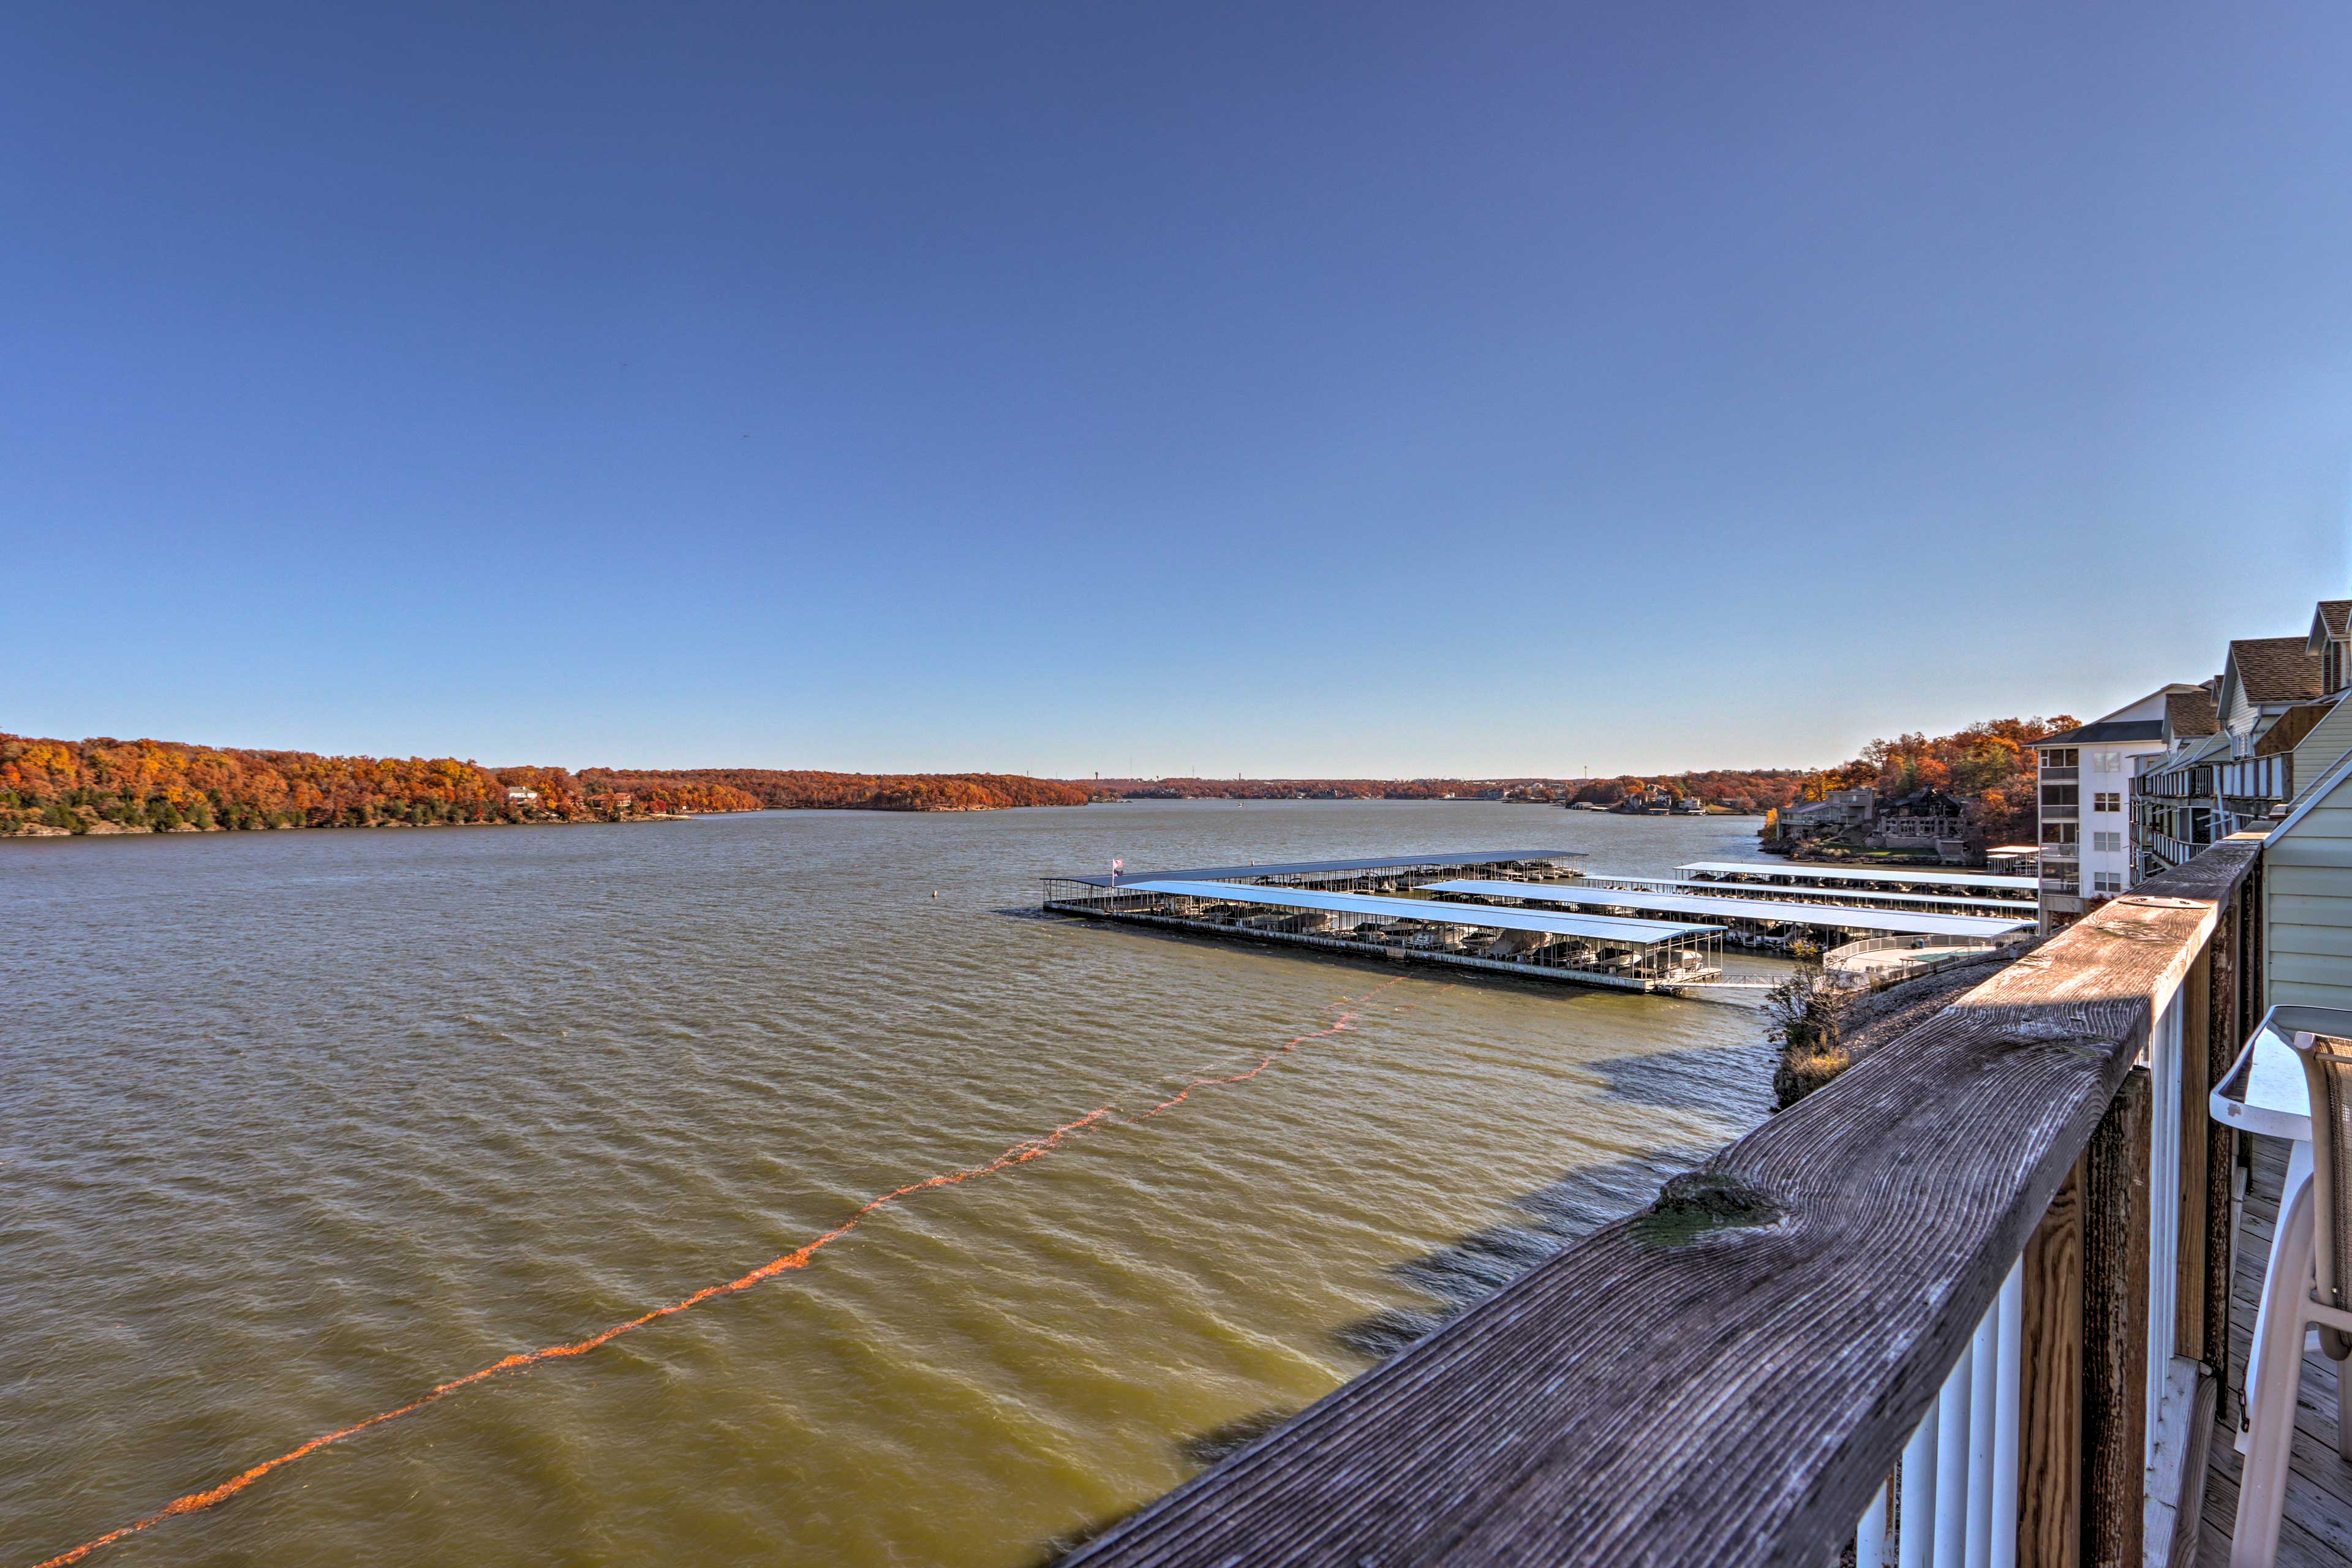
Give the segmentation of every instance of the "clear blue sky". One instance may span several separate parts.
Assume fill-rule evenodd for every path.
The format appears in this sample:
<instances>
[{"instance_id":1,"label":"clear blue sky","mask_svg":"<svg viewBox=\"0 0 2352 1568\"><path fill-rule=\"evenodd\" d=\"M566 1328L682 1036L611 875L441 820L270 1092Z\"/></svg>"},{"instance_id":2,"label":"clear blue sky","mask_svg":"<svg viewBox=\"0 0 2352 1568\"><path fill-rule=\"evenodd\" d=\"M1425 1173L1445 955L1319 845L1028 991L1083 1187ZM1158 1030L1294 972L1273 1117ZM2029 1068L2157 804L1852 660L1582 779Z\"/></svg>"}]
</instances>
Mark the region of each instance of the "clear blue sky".
<instances>
[{"instance_id":1,"label":"clear blue sky","mask_svg":"<svg viewBox=\"0 0 2352 1568\"><path fill-rule=\"evenodd\" d=\"M2333 5L934 5L728 6L13 6L0 40L0 556L6 576L0 729L569 763L1348 774L1555 773L1833 762L1871 735L2006 713L2095 710L2218 668L2226 637L2302 631L2314 598L2352 590L2352 9Z\"/></svg>"}]
</instances>

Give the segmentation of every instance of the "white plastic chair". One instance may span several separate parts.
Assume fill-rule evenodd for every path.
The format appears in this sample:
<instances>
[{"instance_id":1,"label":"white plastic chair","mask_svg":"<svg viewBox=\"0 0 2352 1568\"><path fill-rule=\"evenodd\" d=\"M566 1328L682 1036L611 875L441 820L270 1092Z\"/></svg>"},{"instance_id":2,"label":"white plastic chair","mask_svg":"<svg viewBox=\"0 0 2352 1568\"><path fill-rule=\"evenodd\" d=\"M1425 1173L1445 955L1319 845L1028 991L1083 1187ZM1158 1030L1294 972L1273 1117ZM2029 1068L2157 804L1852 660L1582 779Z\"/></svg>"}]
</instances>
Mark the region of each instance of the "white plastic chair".
<instances>
[{"instance_id":1,"label":"white plastic chair","mask_svg":"<svg viewBox=\"0 0 2352 1568\"><path fill-rule=\"evenodd\" d=\"M2312 1130L2312 1177L2284 1196L2273 1245L2279 1252L2272 1270L2279 1298L2266 1303L2255 1386L2249 1389L2250 1424L2232 1546L2232 1568L2274 1568L2306 1337L2315 1328L2323 1353L2341 1364L2352 1352L2352 1042L2300 1031L2291 1040L2307 1078ZM2341 1455L2352 1457L2352 1392L2339 1374L2337 1443Z\"/></svg>"}]
</instances>

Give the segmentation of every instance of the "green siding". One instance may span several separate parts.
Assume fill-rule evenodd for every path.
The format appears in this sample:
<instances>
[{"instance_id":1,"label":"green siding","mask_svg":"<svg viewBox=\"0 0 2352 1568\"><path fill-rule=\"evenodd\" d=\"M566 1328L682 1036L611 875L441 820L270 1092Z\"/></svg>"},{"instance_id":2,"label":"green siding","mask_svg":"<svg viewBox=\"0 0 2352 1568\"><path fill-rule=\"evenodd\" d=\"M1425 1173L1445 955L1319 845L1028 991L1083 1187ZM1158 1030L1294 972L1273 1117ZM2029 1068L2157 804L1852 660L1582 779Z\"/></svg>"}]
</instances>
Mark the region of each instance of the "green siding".
<instances>
[{"instance_id":1,"label":"green siding","mask_svg":"<svg viewBox=\"0 0 2352 1568\"><path fill-rule=\"evenodd\" d=\"M2270 1004L2352 1007L2352 779L2338 784L2292 827L2273 836L2266 850L2264 881ZM2339 716L2331 714L2322 729Z\"/></svg>"},{"instance_id":2,"label":"green siding","mask_svg":"<svg viewBox=\"0 0 2352 1568\"><path fill-rule=\"evenodd\" d=\"M2283 869L2291 867L2299 872L2324 873L2352 868L2352 838L2306 837L2299 835L2292 860L2282 859L2273 862ZM2324 891L2332 882L2323 885L2316 883L2308 888L2298 886L2296 891Z\"/></svg>"},{"instance_id":3,"label":"green siding","mask_svg":"<svg viewBox=\"0 0 2352 1568\"><path fill-rule=\"evenodd\" d=\"M2297 792L2323 779L2347 752L2352 752L2352 701L2340 700L2293 750L2293 785Z\"/></svg>"}]
</instances>

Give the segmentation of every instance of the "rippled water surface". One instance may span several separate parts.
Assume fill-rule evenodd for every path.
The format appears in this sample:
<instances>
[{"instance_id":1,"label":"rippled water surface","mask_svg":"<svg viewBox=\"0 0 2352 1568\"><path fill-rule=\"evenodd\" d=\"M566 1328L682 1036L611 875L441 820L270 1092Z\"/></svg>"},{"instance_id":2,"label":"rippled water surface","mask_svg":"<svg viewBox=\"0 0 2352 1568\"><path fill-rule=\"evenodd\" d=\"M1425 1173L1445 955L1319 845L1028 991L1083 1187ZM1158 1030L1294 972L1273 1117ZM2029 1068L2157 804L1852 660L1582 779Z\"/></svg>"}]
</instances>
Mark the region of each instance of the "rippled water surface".
<instances>
[{"instance_id":1,"label":"rippled water surface","mask_svg":"<svg viewBox=\"0 0 2352 1568\"><path fill-rule=\"evenodd\" d=\"M228 1500L101 1549L91 1563L1024 1565L1171 1487L1253 1426L1306 1405L1569 1234L1647 1200L1658 1179L1765 1113L1769 1069L1751 1005L1475 981L1007 913L1034 904L1039 871L1496 847L1589 847L1594 868L1661 873L1681 859L1748 856L1753 820L1626 819L1488 804L1170 803L958 816L780 813L674 825L228 835L0 844L0 1563L35 1563L511 1353L582 1338L804 1247L889 1190L976 1165L1102 1108L1117 1108L1035 1158L893 1201L793 1269L573 1356L500 1374L285 1466ZM1136 1120L1195 1079L1243 1073L1276 1052L1266 1071Z\"/></svg>"}]
</instances>

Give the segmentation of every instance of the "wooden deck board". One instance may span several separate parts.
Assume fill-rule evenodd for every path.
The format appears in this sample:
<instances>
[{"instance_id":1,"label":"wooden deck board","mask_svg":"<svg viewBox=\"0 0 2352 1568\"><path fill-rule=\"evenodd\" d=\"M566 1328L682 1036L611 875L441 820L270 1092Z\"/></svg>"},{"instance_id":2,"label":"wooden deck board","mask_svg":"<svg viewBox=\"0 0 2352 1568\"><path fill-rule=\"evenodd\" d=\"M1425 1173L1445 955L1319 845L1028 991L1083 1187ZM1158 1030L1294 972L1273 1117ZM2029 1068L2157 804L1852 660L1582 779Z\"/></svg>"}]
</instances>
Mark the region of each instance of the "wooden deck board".
<instances>
[{"instance_id":1,"label":"wooden deck board","mask_svg":"<svg viewBox=\"0 0 2352 1568\"><path fill-rule=\"evenodd\" d=\"M2234 1446L2234 1424L2242 1393L2242 1375L2276 1220L2287 1147L2278 1140L2253 1138L2253 1163L2232 1283L2231 1370L2234 1385L2221 1412L2211 1443L2198 1563L2204 1568L2228 1568L2242 1460ZM2338 1383L2336 1365L2315 1352L2305 1358L2279 1560L2284 1568L2352 1568L2352 1466L2334 1450Z\"/></svg>"}]
</instances>

